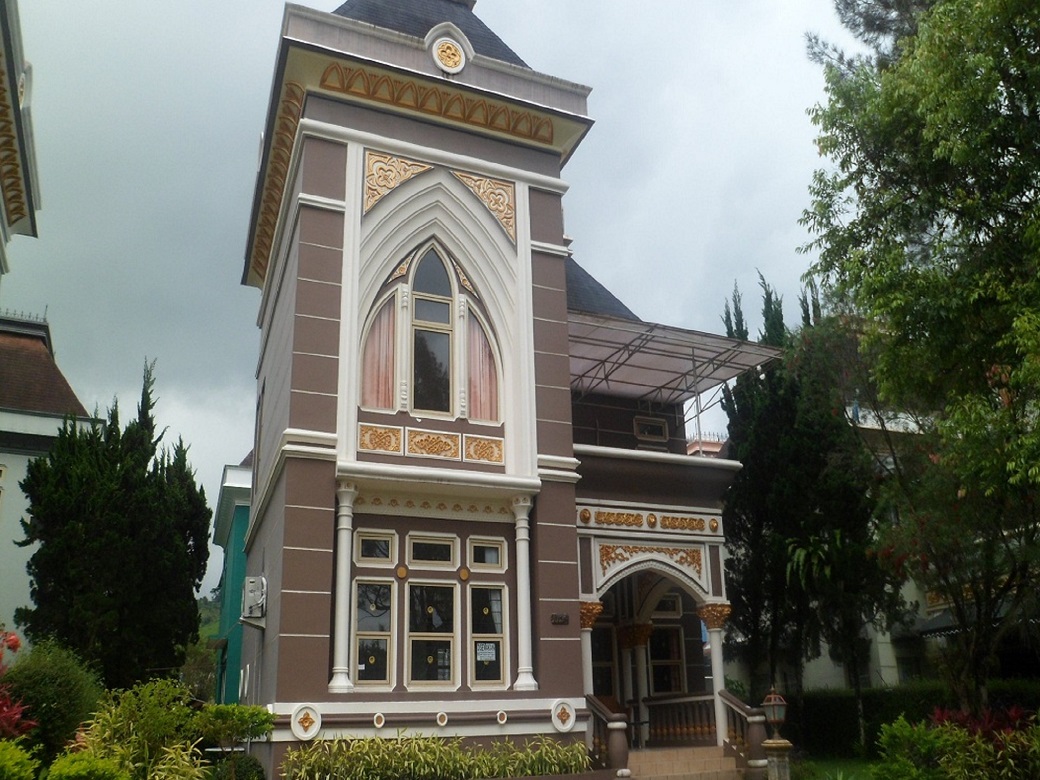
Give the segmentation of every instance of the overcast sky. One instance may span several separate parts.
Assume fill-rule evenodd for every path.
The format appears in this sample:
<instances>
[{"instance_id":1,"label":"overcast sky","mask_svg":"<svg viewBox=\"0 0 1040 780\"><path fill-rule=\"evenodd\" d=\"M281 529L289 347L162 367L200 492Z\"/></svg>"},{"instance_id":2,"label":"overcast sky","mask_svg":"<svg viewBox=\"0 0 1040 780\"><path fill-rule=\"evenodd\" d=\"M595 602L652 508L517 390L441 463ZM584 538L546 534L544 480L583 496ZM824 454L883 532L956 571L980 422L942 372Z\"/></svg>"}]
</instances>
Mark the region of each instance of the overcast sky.
<instances>
[{"instance_id":1,"label":"overcast sky","mask_svg":"<svg viewBox=\"0 0 1040 780\"><path fill-rule=\"evenodd\" d=\"M252 447L259 291L239 285L257 161L283 10L279 0L88 0L20 0L23 48L33 67L32 118L42 198L38 239L16 237L8 247L11 270L0 287L0 309L48 316L59 365L86 408L106 409L117 395L125 416L134 413L145 359L155 360L159 423L190 444L190 458L214 506L224 463L238 463ZM588 108L596 123L563 172L572 187L565 199L566 225L576 259L644 319L720 333L721 312L736 282L755 336L759 325L758 271L782 293L788 325L797 322L799 279L809 260L795 251L808 237L797 221L808 202L807 186L818 159L806 110L822 98L823 74L805 58L806 31L845 43L829 0L479 0L474 11L534 69L593 87ZM331 11L340 1L311 0L303 5ZM221 563L214 557L206 583L215 585Z\"/></svg>"}]
</instances>

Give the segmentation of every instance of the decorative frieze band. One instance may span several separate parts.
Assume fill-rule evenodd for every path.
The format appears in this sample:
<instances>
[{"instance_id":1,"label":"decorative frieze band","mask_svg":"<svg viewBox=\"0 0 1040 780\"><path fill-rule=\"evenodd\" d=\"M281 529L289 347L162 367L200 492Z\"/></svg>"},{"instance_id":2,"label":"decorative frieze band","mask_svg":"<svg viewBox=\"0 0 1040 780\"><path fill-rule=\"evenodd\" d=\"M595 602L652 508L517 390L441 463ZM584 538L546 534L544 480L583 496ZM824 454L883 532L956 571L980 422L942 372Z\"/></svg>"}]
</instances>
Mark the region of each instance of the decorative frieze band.
<instances>
[{"instance_id":1,"label":"decorative frieze band","mask_svg":"<svg viewBox=\"0 0 1040 780\"><path fill-rule=\"evenodd\" d=\"M358 430L358 451L418 457L432 458L498 465L504 465L504 438L421 429L360 423Z\"/></svg>"},{"instance_id":2,"label":"decorative frieze band","mask_svg":"<svg viewBox=\"0 0 1040 780\"><path fill-rule=\"evenodd\" d=\"M580 525L591 526L618 527L636 529L658 529L669 532L719 533L720 524L718 519L672 513L657 513L653 512L579 507L576 515Z\"/></svg>"}]
</instances>

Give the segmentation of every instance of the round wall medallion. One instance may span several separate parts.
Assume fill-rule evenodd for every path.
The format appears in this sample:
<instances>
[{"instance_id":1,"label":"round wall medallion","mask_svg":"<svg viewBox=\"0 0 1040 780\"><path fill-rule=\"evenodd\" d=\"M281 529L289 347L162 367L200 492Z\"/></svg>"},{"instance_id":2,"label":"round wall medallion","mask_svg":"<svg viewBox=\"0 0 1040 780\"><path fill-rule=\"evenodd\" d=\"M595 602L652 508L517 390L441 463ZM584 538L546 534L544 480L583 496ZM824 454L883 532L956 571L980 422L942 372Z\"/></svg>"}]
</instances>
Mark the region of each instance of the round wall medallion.
<instances>
[{"instance_id":1,"label":"round wall medallion","mask_svg":"<svg viewBox=\"0 0 1040 780\"><path fill-rule=\"evenodd\" d=\"M396 574L399 579L405 579L408 574L408 568L403 565L397 567Z\"/></svg>"},{"instance_id":2,"label":"round wall medallion","mask_svg":"<svg viewBox=\"0 0 1040 780\"><path fill-rule=\"evenodd\" d=\"M459 72L465 67L466 61L465 54L461 46L451 38L441 38L436 41L432 48L432 53L437 66L447 73L454 74Z\"/></svg>"},{"instance_id":3,"label":"round wall medallion","mask_svg":"<svg viewBox=\"0 0 1040 780\"><path fill-rule=\"evenodd\" d=\"M317 735L321 727L321 714L315 706L307 704L300 704L293 711L291 717L291 731L294 736L301 741L309 741Z\"/></svg>"},{"instance_id":4,"label":"round wall medallion","mask_svg":"<svg viewBox=\"0 0 1040 780\"><path fill-rule=\"evenodd\" d=\"M657 527L657 517L654 513L647 514L647 525L652 528Z\"/></svg>"},{"instance_id":5,"label":"round wall medallion","mask_svg":"<svg viewBox=\"0 0 1040 780\"><path fill-rule=\"evenodd\" d=\"M448 721L448 717L447 713L443 712L439 712L436 716L436 722L438 726L443 727L447 725Z\"/></svg>"},{"instance_id":6,"label":"round wall medallion","mask_svg":"<svg viewBox=\"0 0 1040 780\"><path fill-rule=\"evenodd\" d=\"M568 732L574 727L576 719L575 711L569 702L558 700L551 706L551 715L554 728L560 732Z\"/></svg>"},{"instance_id":7,"label":"round wall medallion","mask_svg":"<svg viewBox=\"0 0 1040 780\"><path fill-rule=\"evenodd\" d=\"M587 524L591 521L592 517L590 510L586 508L581 510L579 516L581 522Z\"/></svg>"},{"instance_id":8,"label":"round wall medallion","mask_svg":"<svg viewBox=\"0 0 1040 780\"><path fill-rule=\"evenodd\" d=\"M381 713L375 713L373 717L373 726L377 729L383 728L386 722L385 716Z\"/></svg>"},{"instance_id":9,"label":"round wall medallion","mask_svg":"<svg viewBox=\"0 0 1040 780\"><path fill-rule=\"evenodd\" d=\"M461 581L466 582L470 577L470 570L466 567L461 567L458 572L458 575Z\"/></svg>"},{"instance_id":10,"label":"round wall medallion","mask_svg":"<svg viewBox=\"0 0 1040 780\"><path fill-rule=\"evenodd\" d=\"M719 524L718 520L714 518L710 520L709 527L712 532L716 532L719 528Z\"/></svg>"},{"instance_id":11,"label":"round wall medallion","mask_svg":"<svg viewBox=\"0 0 1040 780\"><path fill-rule=\"evenodd\" d=\"M505 725L508 719L508 714L503 710L497 711L496 718L497 722L501 725Z\"/></svg>"}]
</instances>

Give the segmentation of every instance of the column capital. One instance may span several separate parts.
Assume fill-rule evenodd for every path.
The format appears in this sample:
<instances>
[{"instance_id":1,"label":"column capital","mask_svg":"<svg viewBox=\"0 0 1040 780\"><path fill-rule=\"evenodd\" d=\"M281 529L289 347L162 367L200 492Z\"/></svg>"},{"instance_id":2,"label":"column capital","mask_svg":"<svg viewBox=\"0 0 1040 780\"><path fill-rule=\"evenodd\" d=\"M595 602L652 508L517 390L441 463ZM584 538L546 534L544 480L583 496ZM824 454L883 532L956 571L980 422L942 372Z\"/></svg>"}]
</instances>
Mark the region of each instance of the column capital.
<instances>
[{"instance_id":1,"label":"column capital","mask_svg":"<svg viewBox=\"0 0 1040 780\"><path fill-rule=\"evenodd\" d=\"M623 649L629 649L637 647L644 647L648 644L650 636L653 630L653 624L634 624L620 627L618 631L618 637L620 644Z\"/></svg>"},{"instance_id":2,"label":"column capital","mask_svg":"<svg viewBox=\"0 0 1040 780\"><path fill-rule=\"evenodd\" d=\"M580 604L580 625L581 629L591 629L602 612L604 607L602 603L598 601L582 601Z\"/></svg>"},{"instance_id":3,"label":"column capital","mask_svg":"<svg viewBox=\"0 0 1040 780\"><path fill-rule=\"evenodd\" d=\"M514 516L517 521L523 520L527 520L533 505L533 500L531 496L525 495L519 495L512 498L511 505Z\"/></svg>"},{"instance_id":4,"label":"column capital","mask_svg":"<svg viewBox=\"0 0 1040 780\"><path fill-rule=\"evenodd\" d=\"M359 488L357 484L353 482L340 482L337 486L336 493L338 504L341 506L353 507L354 502L359 492Z\"/></svg>"},{"instance_id":5,"label":"column capital","mask_svg":"<svg viewBox=\"0 0 1040 780\"><path fill-rule=\"evenodd\" d=\"M721 630L724 626L730 615L732 610L731 605L727 603L702 604L698 609L698 614L700 618L705 624L708 630Z\"/></svg>"}]
</instances>

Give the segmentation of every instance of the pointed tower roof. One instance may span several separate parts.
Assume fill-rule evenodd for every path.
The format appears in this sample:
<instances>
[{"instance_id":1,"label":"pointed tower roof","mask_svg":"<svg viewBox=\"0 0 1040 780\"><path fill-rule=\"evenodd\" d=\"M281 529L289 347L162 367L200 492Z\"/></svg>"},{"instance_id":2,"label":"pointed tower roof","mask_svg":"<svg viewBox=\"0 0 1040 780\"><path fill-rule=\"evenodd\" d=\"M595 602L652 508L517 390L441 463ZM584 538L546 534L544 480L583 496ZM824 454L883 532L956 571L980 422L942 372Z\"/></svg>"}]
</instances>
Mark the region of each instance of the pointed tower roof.
<instances>
[{"instance_id":1,"label":"pointed tower roof","mask_svg":"<svg viewBox=\"0 0 1040 780\"><path fill-rule=\"evenodd\" d=\"M447 22L453 24L467 37L477 54L525 68L530 67L471 11L476 0L348 0L333 12L334 14L423 39L435 25Z\"/></svg>"}]
</instances>

